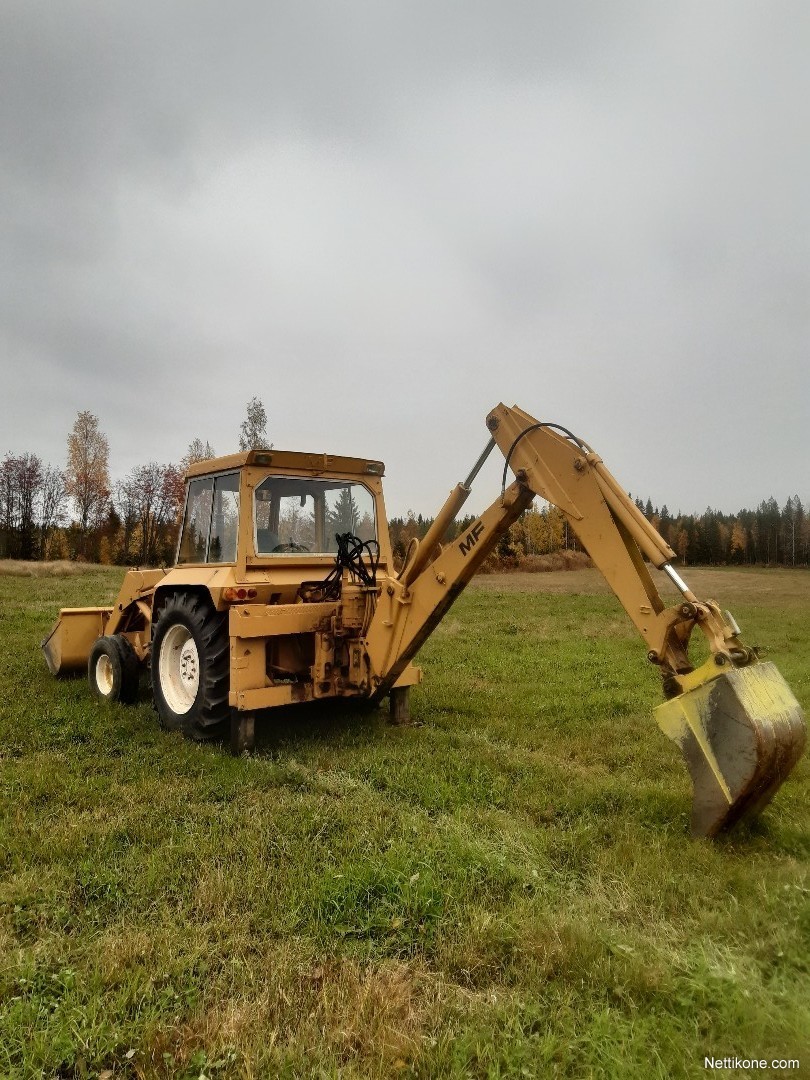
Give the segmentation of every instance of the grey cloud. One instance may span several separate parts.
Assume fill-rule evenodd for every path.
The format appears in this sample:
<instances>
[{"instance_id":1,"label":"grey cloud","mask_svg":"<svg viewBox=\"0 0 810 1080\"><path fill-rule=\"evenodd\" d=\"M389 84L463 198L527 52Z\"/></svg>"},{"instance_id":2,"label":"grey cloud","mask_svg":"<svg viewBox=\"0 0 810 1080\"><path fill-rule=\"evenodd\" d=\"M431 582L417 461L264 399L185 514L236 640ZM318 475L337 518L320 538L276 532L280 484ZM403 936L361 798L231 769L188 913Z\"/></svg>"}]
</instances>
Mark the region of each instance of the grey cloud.
<instances>
[{"instance_id":1,"label":"grey cloud","mask_svg":"<svg viewBox=\"0 0 810 1080\"><path fill-rule=\"evenodd\" d=\"M196 434L229 451L248 396L264 397L275 444L373 454L389 460L389 505L431 512L480 449L485 411L501 397L568 424L596 444L629 487L673 506L735 508L768 495L809 494L800 446L810 411L808 296L808 12L798 3L636 4L269 4L6 3L0 15L0 336L8 410L0 449L33 449L58 462L76 409L92 408L109 434L116 472L147 457L177 458ZM33 391L42 403L42 428L32 433L22 405Z\"/></svg>"}]
</instances>

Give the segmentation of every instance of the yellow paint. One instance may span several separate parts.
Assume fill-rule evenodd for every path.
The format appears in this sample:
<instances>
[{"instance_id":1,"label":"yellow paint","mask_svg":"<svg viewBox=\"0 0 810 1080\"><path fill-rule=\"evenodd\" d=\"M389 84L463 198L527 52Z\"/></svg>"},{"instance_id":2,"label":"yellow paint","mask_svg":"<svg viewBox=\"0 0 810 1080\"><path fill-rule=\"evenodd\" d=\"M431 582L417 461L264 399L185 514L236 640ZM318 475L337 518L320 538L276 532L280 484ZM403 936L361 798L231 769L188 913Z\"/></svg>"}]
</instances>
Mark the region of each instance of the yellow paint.
<instances>
[{"instance_id":1,"label":"yellow paint","mask_svg":"<svg viewBox=\"0 0 810 1080\"><path fill-rule=\"evenodd\" d=\"M692 687L681 694L657 707L654 711L658 725L664 733L682 749L687 731L691 731L729 804L733 804L733 798L710 743L707 731L710 714L710 697L713 682L722 675L712 661L682 679L694 682Z\"/></svg>"}]
</instances>

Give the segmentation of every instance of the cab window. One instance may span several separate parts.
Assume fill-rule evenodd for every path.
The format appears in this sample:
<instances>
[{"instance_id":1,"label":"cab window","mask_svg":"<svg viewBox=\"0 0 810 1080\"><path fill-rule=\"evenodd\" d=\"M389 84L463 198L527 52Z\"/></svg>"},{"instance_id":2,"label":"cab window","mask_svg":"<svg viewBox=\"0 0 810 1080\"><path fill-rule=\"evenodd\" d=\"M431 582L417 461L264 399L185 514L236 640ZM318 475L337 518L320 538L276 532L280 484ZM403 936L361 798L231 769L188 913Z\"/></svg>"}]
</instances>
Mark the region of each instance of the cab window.
<instances>
[{"instance_id":1,"label":"cab window","mask_svg":"<svg viewBox=\"0 0 810 1080\"><path fill-rule=\"evenodd\" d=\"M206 477L190 481L188 487L185 512L177 559L177 563L200 563L205 561L211 512L213 485L213 477Z\"/></svg>"},{"instance_id":2,"label":"cab window","mask_svg":"<svg viewBox=\"0 0 810 1080\"><path fill-rule=\"evenodd\" d=\"M239 517L239 473L233 473L228 475L219 477L215 480L212 518L207 561L211 563L236 561Z\"/></svg>"},{"instance_id":3,"label":"cab window","mask_svg":"<svg viewBox=\"0 0 810 1080\"><path fill-rule=\"evenodd\" d=\"M376 540L375 504L373 494L363 484L340 480L315 480L281 477L267 477L255 490L255 528L256 550L258 555L303 553L333 554L337 551L336 534L351 533L362 540Z\"/></svg>"},{"instance_id":4,"label":"cab window","mask_svg":"<svg viewBox=\"0 0 810 1080\"><path fill-rule=\"evenodd\" d=\"M232 562L236 561L239 514L239 473L231 473L216 477L203 477L189 482L183 523L178 551L177 563L207 563Z\"/></svg>"}]
</instances>

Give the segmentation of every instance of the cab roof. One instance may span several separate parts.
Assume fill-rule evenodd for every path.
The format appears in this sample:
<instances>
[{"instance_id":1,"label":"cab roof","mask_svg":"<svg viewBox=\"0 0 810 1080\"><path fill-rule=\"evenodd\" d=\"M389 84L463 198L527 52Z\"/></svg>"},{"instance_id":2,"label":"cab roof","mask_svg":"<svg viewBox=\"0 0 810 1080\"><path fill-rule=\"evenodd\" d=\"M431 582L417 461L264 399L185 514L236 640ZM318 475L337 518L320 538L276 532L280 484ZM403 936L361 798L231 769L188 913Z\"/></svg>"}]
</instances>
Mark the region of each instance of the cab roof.
<instances>
[{"instance_id":1,"label":"cab roof","mask_svg":"<svg viewBox=\"0 0 810 1080\"><path fill-rule=\"evenodd\" d=\"M384 476L385 464L379 460L323 454L273 450L254 450L208 459L191 464L185 472L186 479L253 466L266 468L269 473L283 474L292 471L316 476L333 475Z\"/></svg>"}]
</instances>

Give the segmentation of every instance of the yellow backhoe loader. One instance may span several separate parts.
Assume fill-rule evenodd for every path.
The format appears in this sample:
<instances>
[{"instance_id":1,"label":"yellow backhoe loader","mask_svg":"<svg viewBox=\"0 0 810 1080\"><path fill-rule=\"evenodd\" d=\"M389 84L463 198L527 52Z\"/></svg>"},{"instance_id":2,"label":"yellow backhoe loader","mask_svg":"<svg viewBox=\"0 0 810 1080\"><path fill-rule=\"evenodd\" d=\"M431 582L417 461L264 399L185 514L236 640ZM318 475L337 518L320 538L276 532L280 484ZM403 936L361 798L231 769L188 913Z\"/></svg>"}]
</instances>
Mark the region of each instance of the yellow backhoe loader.
<instances>
[{"instance_id":1,"label":"yellow backhoe loader","mask_svg":"<svg viewBox=\"0 0 810 1080\"><path fill-rule=\"evenodd\" d=\"M713 601L696 597L671 564L675 555L589 446L566 429L500 403L486 418L491 438L466 480L455 487L422 541L410 544L403 568L395 571L383 499L381 461L260 449L198 463L189 469L176 563L170 570L130 570L113 608L64 609L42 648L53 675L86 669L93 692L106 700L134 701L142 667L149 666L154 703L162 726L200 740L229 735L235 753L253 748L256 714L290 703L332 698L389 699L394 722L408 721L408 691L422 676L412 662L421 646L512 523L539 497L559 507L624 607L662 675L664 702L655 710L660 727L682 750L693 782L692 832L709 837L758 812L777 790L802 754L807 731L802 710L778 670L742 642L736 622ZM442 545L484 461L496 445L505 457L502 492L464 534ZM647 564L666 573L682 596L676 606L664 606ZM696 626L708 641L709 659L695 670L687 655L690 637Z\"/></svg>"}]
</instances>

